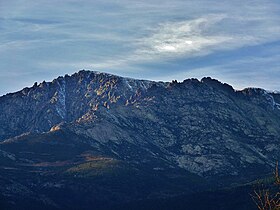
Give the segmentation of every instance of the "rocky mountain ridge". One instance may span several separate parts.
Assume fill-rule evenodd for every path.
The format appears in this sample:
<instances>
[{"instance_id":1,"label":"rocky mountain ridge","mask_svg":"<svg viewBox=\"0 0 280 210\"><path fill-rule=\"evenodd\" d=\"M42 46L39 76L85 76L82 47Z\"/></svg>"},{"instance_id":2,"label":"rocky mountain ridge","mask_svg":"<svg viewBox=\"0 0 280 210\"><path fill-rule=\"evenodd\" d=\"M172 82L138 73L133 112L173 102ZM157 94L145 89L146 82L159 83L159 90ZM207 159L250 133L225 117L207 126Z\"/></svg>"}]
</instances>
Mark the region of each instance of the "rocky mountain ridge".
<instances>
[{"instance_id":1,"label":"rocky mountain ridge","mask_svg":"<svg viewBox=\"0 0 280 210\"><path fill-rule=\"evenodd\" d=\"M13 93L0 97L0 138L1 140L27 132L43 132L47 131L53 126L62 122L71 122L79 119L90 110L95 110L100 105L109 107L111 103L124 104L128 100L132 100L133 97L141 92L146 91L154 82L142 80L135 80L127 78L123 78L113 75L102 73L83 70L70 76L59 77L51 82L43 82L39 84L35 83L33 87L29 88L25 88L19 92Z\"/></svg>"},{"instance_id":2,"label":"rocky mountain ridge","mask_svg":"<svg viewBox=\"0 0 280 210\"><path fill-rule=\"evenodd\" d=\"M275 92L271 93L259 88L247 88L240 91L236 91L230 86L210 78L204 78L200 81L196 79L188 79L181 83L174 81L171 83L156 82L144 80L136 80L128 78L124 78L104 73L83 70L70 76L59 77L51 82L34 83L34 86L30 88L25 88L19 92L13 93L0 97L0 126L1 124L0 137L1 140L28 132L47 132L51 127L63 122L70 122L78 120L91 111L96 110L100 105L109 108L111 104L115 104L126 105L130 103L142 94L146 93L148 89L155 88L159 86L163 88L168 88L172 86L180 86L188 84L203 83L232 93L234 92L245 97L247 96L254 100L263 100L259 102L272 107L272 109L276 108L280 108L279 100L280 94ZM278 98L276 103L274 98Z\"/></svg>"},{"instance_id":3,"label":"rocky mountain ridge","mask_svg":"<svg viewBox=\"0 0 280 210\"><path fill-rule=\"evenodd\" d=\"M16 93L0 97L0 171L7 176L0 176L1 185L0 192L16 199L20 195L30 199L32 194L44 189L44 193L35 201L41 203L44 197L48 205L66 208L65 204L57 199L51 192L55 190L60 195L70 191L70 196L85 200L94 195L97 200L88 202L117 202L151 198L161 198L199 191L210 188L218 189L222 187L249 182L270 172L280 157L280 94L270 92L257 88L249 88L239 91L234 90L231 86L208 77L201 80L187 79L182 82L173 81L168 83L129 79L107 74L88 71L81 71L70 76L60 77L49 83L34 84L33 88L26 88ZM23 191L14 193L9 183L13 183ZM23 181L24 176L33 178ZM86 198L79 198L87 192ZM82 185L86 189L80 191ZM6 177L18 177L9 179ZM20 169L21 175L17 174Z\"/></svg>"}]
</instances>

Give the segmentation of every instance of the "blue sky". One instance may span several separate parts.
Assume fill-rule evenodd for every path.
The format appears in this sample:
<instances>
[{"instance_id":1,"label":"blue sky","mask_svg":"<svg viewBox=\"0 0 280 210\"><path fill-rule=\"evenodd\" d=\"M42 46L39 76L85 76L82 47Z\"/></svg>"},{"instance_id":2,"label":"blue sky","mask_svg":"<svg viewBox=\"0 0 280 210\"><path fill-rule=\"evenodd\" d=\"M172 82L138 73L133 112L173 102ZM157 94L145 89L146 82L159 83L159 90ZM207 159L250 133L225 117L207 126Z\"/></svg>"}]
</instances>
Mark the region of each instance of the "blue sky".
<instances>
[{"instance_id":1,"label":"blue sky","mask_svg":"<svg viewBox=\"0 0 280 210\"><path fill-rule=\"evenodd\" d=\"M205 76L210 76L233 85L237 90L248 86L260 87L270 90L280 90L280 0L221 0L217 1L209 0L137 0L35 0L0 0L0 95L21 89L26 86L31 86L34 82L49 81L60 75L71 74L81 69L87 69L106 72L129 77L145 79L169 81L173 79L182 80L192 77L201 78Z\"/></svg>"}]
</instances>

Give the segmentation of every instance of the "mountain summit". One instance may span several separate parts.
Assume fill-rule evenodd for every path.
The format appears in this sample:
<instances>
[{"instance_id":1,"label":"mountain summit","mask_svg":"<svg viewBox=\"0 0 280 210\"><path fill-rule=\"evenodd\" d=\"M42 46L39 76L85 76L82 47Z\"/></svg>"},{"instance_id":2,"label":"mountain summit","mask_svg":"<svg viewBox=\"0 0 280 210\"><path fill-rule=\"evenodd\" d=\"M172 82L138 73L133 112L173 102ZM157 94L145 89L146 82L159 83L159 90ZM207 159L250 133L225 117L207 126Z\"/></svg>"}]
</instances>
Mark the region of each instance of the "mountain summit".
<instances>
[{"instance_id":1,"label":"mountain summit","mask_svg":"<svg viewBox=\"0 0 280 210\"><path fill-rule=\"evenodd\" d=\"M104 207L104 202L111 205L143 199L158 199L197 192L211 188L216 190L234 183L243 184L269 173L280 156L280 95L256 88L249 88L239 91L235 90L229 85L208 77L201 80L187 79L182 82L158 82L130 79L108 74L83 70L70 76L60 77L50 82L35 83L33 87L0 97L0 142L1 184L0 191L3 196L12 202L4 204L12 208L14 202L23 204L27 200L33 203L35 209L43 203L46 208L77 208L78 200L83 200L82 209L89 209L90 204Z\"/></svg>"},{"instance_id":2,"label":"mountain summit","mask_svg":"<svg viewBox=\"0 0 280 210\"><path fill-rule=\"evenodd\" d=\"M63 122L72 122L78 120L91 111L95 110L99 106L109 106L112 104L125 104L126 101L132 99L135 95L146 91L154 82L124 78L109 74L82 70L70 76L59 77L51 82L43 82L39 84L35 83L33 87L24 89L18 92L6 95L0 98L0 138L1 140L21 134L25 132L46 132L53 126Z\"/></svg>"}]
</instances>

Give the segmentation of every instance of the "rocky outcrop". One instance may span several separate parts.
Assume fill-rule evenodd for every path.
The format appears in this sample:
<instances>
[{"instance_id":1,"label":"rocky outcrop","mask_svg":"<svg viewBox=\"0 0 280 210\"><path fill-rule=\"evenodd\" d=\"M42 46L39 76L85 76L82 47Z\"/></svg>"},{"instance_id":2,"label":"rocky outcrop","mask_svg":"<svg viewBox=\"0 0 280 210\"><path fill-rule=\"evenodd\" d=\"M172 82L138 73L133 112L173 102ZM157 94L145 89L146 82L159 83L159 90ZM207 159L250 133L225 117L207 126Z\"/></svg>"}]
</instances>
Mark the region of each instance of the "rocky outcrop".
<instances>
[{"instance_id":1,"label":"rocky outcrop","mask_svg":"<svg viewBox=\"0 0 280 210\"><path fill-rule=\"evenodd\" d=\"M83 70L70 76L60 77L50 82L44 82L13 94L9 94L0 98L0 136L2 140L28 132L39 133L66 128L78 134L102 143L110 150L116 154L123 153L117 157L126 160L128 155L117 146L111 145L127 143L146 148L154 158L159 158L199 175L209 176L216 175L236 175L241 173L243 169L253 165L273 165L278 156L280 131L280 115L279 104L274 100L279 97L277 93L270 93L260 88L248 88L241 91L236 91L229 85L208 77L201 80L193 79L188 79L180 83L176 81L168 83L129 79L103 73L87 71ZM134 160L134 156L128 158ZM161 151L157 156L157 151Z\"/></svg>"},{"instance_id":2,"label":"rocky outcrop","mask_svg":"<svg viewBox=\"0 0 280 210\"><path fill-rule=\"evenodd\" d=\"M34 193L31 189L49 189L57 186L63 192L71 191L76 196L88 192L93 188L101 195L111 192L107 197L97 198L107 202L110 196L117 200L121 198L129 200L170 196L207 188L211 182L211 187L229 186L233 183L241 184L259 177L271 171L276 161L280 159L280 94L275 92L271 93L262 89L252 88L236 91L231 86L210 78L196 79L187 79L182 82L173 81L169 83L130 79L102 73L87 71L81 71L70 76L59 77L51 82L44 82L0 98L0 164L0 172L8 177L17 177L21 180L25 180L17 174L18 169L22 171L24 176L33 178L18 182L14 180L10 181L21 188L28 195ZM59 201L54 196L49 202L53 205L58 205ZM10 186L4 181L1 192L11 193L4 186ZM115 189L115 183L126 183L120 185ZM78 190L85 187L83 193ZM84 179L89 186L84 185ZM133 186L130 190L125 187ZM75 189L68 189L73 185Z\"/></svg>"},{"instance_id":3,"label":"rocky outcrop","mask_svg":"<svg viewBox=\"0 0 280 210\"><path fill-rule=\"evenodd\" d=\"M87 71L83 70L70 76L59 77L51 82L43 82L39 84L35 83L33 87L24 89L16 93L8 94L0 98L0 140L19 135L25 132L45 132L55 125L64 122L71 122L77 120L88 112L95 110L99 106L105 106L109 108L111 104L119 104L124 105L127 100L132 100L134 96L146 91L154 82L124 78L103 73Z\"/></svg>"}]
</instances>

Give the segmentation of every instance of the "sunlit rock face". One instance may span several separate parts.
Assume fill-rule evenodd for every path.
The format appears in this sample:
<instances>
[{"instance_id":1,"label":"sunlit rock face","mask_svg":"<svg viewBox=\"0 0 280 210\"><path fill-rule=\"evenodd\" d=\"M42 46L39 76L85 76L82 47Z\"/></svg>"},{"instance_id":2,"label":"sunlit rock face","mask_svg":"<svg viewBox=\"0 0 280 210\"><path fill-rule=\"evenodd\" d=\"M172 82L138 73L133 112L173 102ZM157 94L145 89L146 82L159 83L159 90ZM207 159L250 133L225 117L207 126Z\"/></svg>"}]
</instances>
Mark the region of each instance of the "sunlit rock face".
<instances>
[{"instance_id":1,"label":"sunlit rock face","mask_svg":"<svg viewBox=\"0 0 280 210\"><path fill-rule=\"evenodd\" d=\"M129 79L103 73L86 71L81 71L70 76L60 77L50 82L43 82L30 88L26 88L18 92L1 97L0 102L0 140L10 137L15 136L27 131L40 132L48 131L53 126L62 122L71 122L77 120L84 115L100 106L105 106L109 108L111 104L119 104L123 105L127 100L131 100L136 96L147 90L154 82Z\"/></svg>"},{"instance_id":2,"label":"sunlit rock face","mask_svg":"<svg viewBox=\"0 0 280 210\"><path fill-rule=\"evenodd\" d=\"M275 163L280 157L280 94L275 92L271 93L262 89L252 88L236 91L231 86L210 78L196 79L187 79L182 82L175 81L168 83L129 79L103 73L87 71L81 71L70 76L59 77L51 82L44 82L0 98L0 162L3 166L7 163L15 169L9 171L9 176L13 177L13 170L25 170L24 175L33 177L35 172L40 174L36 180L19 178L18 186L23 186L23 194L30 198L34 192L29 186L42 187L47 190L56 189L73 192L72 197L82 193L78 190L82 185L86 191L97 185L95 193L110 192L110 196L117 200L122 196L128 200L169 196L205 189L211 183L216 187L229 185L233 182L244 183L271 171ZM131 191L122 185L118 186L120 191L114 192L115 183L123 183L127 186L134 186ZM73 180L80 179L77 189L69 189ZM93 177L103 177L106 182L91 182ZM118 182L102 186L114 176ZM4 187L0 188L1 192L13 194ZM86 187L82 184L84 179L91 183ZM58 205L56 198L52 198L54 204ZM151 182L156 184L149 188ZM108 199L103 196L101 200Z\"/></svg>"},{"instance_id":3,"label":"sunlit rock face","mask_svg":"<svg viewBox=\"0 0 280 210\"><path fill-rule=\"evenodd\" d=\"M151 144L163 153L164 158L174 164L191 172L201 175L224 174L237 174L249 164L262 164L270 165L277 156L273 151L279 151L277 146L271 148L271 145L277 145L280 131L279 124L278 93L269 93L263 89L249 88L237 92L230 86L210 78L204 78L200 81L195 79L188 79L179 84L176 80L171 83L156 82L124 78L108 74L83 70L70 76L59 77L51 82L45 82L12 94L7 95L0 98L0 119L1 129L0 136L2 140L19 135L26 132L43 132L60 130L64 127L74 132L99 142L110 144L121 144L125 141L132 144L146 146ZM151 150L152 156L157 156L155 152ZM237 158L240 170L236 166Z\"/></svg>"}]
</instances>

